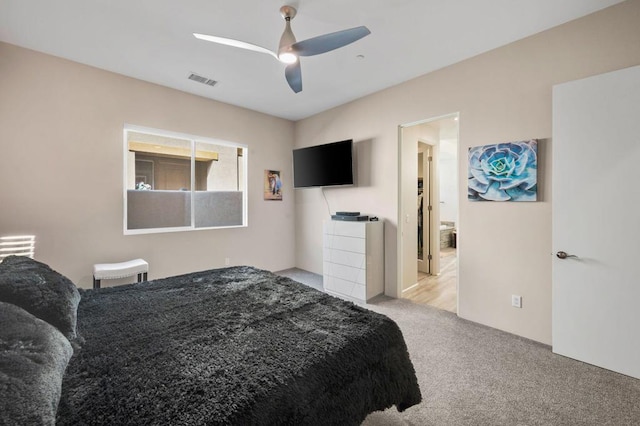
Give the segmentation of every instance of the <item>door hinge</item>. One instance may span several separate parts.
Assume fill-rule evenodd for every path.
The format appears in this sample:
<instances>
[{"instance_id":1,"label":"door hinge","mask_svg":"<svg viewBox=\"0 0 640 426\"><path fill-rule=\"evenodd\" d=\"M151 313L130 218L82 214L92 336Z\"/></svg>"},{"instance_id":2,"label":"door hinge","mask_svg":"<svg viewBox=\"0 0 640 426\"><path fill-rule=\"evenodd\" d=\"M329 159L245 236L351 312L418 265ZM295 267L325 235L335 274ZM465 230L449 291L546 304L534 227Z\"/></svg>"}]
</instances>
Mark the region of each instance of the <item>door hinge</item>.
<instances>
[{"instance_id":1,"label":"door hinge","mask_svg":"<svg viewBox=\"0 0 640 426\"><path fill-rule=\"evenodd\" d=\"M432 256L430 253L427 258L428 260L432 260Z\"/></svg>"},{"instance_id":2,"label":"door hinge","mask_svg":"<svg viewBox=\"0 0 640 426\"><path fill-rule=\"evenodd\" d=\"M427 210L430 211L432 211L432 207L430 204L428 207L427 205Z\"/></svg>"},{"instance_id":3,"label":"door hinge","mask_svg":"<svg viewBox=\"0 0 640 426\"><path fill-rule=\"evenodd\" d=\"M430 163L433 159L433 157L431 156L430 157L429 155L428 160Z\"/></svg>"}]
</instances>

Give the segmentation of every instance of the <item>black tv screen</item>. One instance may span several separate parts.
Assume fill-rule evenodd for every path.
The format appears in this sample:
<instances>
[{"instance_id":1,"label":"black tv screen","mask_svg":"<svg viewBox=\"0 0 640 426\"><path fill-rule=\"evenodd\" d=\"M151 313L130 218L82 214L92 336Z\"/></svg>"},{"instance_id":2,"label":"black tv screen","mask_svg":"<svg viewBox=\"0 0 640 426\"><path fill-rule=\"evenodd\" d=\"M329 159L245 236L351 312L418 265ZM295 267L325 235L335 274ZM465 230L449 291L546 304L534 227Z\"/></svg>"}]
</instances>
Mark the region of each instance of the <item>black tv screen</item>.
<instances>
[{"instance_id":1,"label":"black tv screen","mask_svg":"<svg viewBox=\"0 0 640 426\"><path fill-rule=\"evenodd\" d=\"M352 139L343 141L309 147L297 149L293 149L294 187L299 188L323 186L348 185L354 185L353 174L353 159L352 157L353 143Z\"/></svg>"}]
</instances>

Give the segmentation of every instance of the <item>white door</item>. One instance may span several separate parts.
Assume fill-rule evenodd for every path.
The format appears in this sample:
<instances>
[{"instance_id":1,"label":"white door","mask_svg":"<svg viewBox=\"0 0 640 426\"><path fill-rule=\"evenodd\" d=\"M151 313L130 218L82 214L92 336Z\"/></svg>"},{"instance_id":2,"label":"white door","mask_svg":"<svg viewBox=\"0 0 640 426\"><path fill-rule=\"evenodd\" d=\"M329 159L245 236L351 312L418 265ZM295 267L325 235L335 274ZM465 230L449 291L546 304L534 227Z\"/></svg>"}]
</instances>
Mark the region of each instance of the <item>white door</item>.
<instances>
[{"instance_id":1,"label":"white door","mask_svg":"<svg viewBox=\"0 0 640 426\"><path fill-rule=\"evenodd\" d=\"M552 342L553 352L634 377L640 378L640 66L553 86L553 137L552 141L553 185L553 241ZM565 252L569 256L561 260L556 252Z\"/></svg>"}]
</instances>

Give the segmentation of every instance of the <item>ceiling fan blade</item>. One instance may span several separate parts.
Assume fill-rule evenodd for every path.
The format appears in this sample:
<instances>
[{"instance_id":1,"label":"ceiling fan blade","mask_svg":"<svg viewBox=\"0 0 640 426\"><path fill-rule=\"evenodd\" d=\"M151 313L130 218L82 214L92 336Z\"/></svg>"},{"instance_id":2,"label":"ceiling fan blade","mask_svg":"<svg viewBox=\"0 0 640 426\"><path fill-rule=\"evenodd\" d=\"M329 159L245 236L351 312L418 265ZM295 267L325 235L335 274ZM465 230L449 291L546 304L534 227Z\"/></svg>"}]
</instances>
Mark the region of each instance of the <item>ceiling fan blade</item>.
<instances>
[{"instance_id":1,"label":"ceiling fan blade","mask_svg":"<svg viewBox=\"0 0 640 426\"><path fill-rule=\"evenodd\" d=\"M302 84L301 69L300 62L298 61L294 63L289 65L285 69L285 76L290 87L295 93L299 93L302 89Z\"/></svg>"},{"instance_id":2,"label":"ceiling fan blade","mask_svg":"<svg viewBox=\"0 0 640 426\"><path fill-rule=\"evenodd\" d=\"M193 33L194 36L199 39L224 45L241 48L271 55L277 59L277 55L272 51L263 47L249 43L233 39L226 38L202 34L197 33Z\"/></svg>"},{"instance_id":3,"label":"ceiling fan blade","mask_svg":"<svg viewBox=\"0 0 640 426\"><path fill-rule=\"evenodd\" d=\"M299 56L313 56L334 50L340 48L356 41L370 34L370 30L365 25L315 37L292 44L291 47L292 51Z\"/></svg>"}]
</instances>

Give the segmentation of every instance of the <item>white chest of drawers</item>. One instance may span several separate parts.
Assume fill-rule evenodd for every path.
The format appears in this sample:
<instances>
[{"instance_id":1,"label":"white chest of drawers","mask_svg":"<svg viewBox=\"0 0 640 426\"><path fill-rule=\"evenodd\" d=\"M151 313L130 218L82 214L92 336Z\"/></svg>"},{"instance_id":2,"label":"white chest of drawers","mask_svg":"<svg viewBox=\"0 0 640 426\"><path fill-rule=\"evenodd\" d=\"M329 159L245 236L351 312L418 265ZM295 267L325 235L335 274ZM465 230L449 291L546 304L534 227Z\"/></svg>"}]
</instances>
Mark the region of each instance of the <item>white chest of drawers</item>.
<instances>
[{"instance_id":1,"label":"white chest of drawers","mask_svg":"<svg viewBox=\"0 0 640 426\"><path fill-rule=\"evenodd\" d=\"M364 302L384 292L384 226L383 221L364 222L355 222L330 220L323 223L323 284L325 292L350 300L358 302Z\"/></svg>"}]
</instances>

